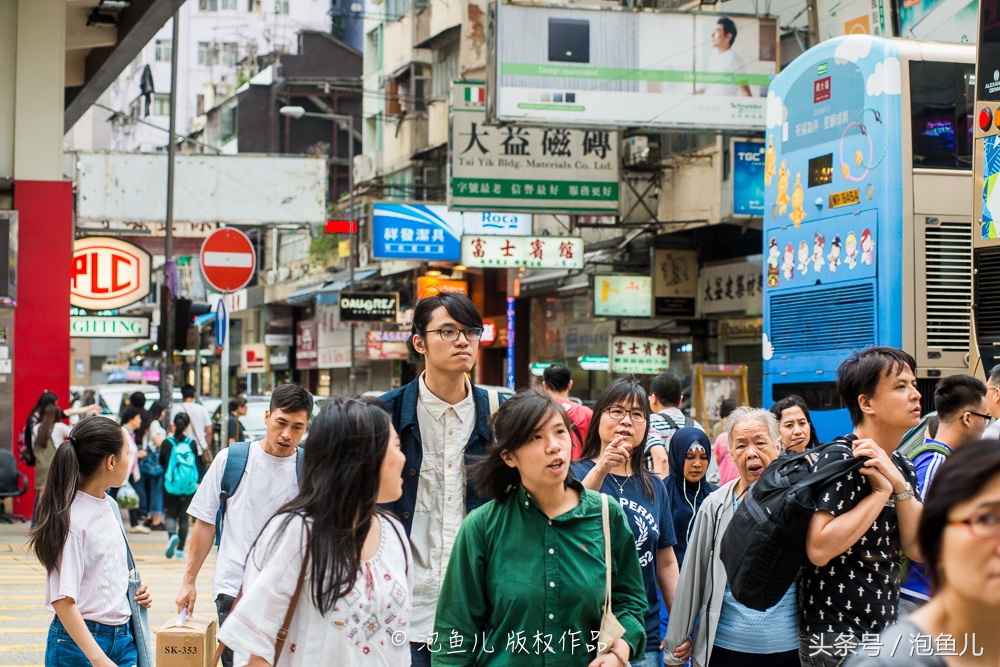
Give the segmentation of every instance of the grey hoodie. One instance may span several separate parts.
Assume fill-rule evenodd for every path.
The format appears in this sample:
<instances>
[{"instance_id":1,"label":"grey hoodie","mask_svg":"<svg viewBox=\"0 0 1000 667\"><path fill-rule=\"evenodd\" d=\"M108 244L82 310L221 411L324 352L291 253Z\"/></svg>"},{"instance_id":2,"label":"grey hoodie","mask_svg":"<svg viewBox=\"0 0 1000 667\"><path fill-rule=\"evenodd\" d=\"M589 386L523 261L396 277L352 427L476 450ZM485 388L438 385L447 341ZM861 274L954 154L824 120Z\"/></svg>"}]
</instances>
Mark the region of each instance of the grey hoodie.
<instances>
[{"instance_id":1,"label":"grey hoodie","mask_svg":"<svg viewBox=\"0 0 1000 667\"><path fill-rule=\"evenodd\" d=\"M674 650L687 639L691 631L695 631L692 659L694 667L705 667L709 664L723 602L727 581L726 569L718 555L723 536L733 516L733 490L738 479L726 483L706 498L697 513L680 574L680 578L670 614L664 649L664 663L669 664L683 664L673 657ZM695 629L695 619L700 616L699 623Z\"/></svg>"}]
</instances>

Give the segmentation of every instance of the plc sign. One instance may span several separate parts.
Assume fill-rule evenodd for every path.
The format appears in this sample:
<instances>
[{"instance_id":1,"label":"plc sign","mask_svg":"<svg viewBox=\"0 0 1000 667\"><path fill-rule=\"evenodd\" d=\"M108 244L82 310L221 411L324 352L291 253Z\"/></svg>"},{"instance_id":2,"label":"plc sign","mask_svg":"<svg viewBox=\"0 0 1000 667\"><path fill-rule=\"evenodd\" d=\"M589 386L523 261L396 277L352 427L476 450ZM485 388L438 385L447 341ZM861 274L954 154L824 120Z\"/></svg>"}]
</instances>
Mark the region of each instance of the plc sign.
<instances>
[{"instance_id":1,"label":"plc sign","mask_svg":"<svg viewBox=\"0 0 1000 667\"><path fill-rule=\"evenodd\" d=\"M151 260L150 255L137 246L114 238L104 237L87 237L75 241L71 275L71 305L86 310L104 310L121 308L144 298L150 292L150 278Z\"/></svg>"}]
</instances>

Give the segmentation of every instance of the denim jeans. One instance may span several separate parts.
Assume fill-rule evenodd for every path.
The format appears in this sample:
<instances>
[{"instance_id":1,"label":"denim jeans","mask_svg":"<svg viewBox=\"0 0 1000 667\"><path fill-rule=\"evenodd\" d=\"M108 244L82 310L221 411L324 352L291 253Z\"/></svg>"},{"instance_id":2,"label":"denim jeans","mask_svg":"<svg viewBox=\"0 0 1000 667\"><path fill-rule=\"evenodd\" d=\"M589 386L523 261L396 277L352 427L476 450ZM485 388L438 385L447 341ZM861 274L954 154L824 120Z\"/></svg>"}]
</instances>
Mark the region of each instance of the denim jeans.
<instances>
[{"instance_id":1,"label":"denim jeans","mask_svg":"<svg viewBox=\"0 0 1000 667\"><path fill-rule=\"evenodd\" d=\"M155 475L151 475L147 473L143 473L139 481L136 483L135 488L140 498L139 512L141 516L149 516L155 514L163 514L163 474Z\"/></svg>"},{"instance_id":2,"label":"denim jeans","mask_svg":"<svg viewBox=\"0 0 1000 667\"><path fill-rule=\"evenodd\" d=\"M655 651L647 652L642 656L638 656L630 658L630 663L632 667L662 667L664 663L663 662L662 653L658 650Z\"/></svg>"},{"instance_id":3,"label":"denim jeans","mask_svg":"<svg viewBox=\"0 0 1000 667\"><path fill-rule=\"evenodd\" d=\"M137 660L136 646L132 636L131 623L115 626L106 625L91 621L85 621L86 625L105 654L119 667L135 667ZM75 643L59 619L55 617L50 626L47 639L44 663L46 667L90 667L92 663Z\"/></svg>"},{"instance_id":4,"label":"denim jeans","mask_svg":"<svg viewBox=\"0 0 1000 667\"><path fill-rule=\"evenodd\" d=\"M430 667L431 663L431 653L428 649L428 644L417 642L410 642L411 656L411 667Z\"/></svg>"},{"instance_id":5,"label":"denim jeans","mask_svg":"<svg viewBox=\"0 0 1000 667\"><path fill-rule=\"evenodd\" d=\"M215 600L218 616L218 627L221 628L231 612L236 601L235 597L224 594L219 594ZM221 660L223 667L232 667L234 658L232 649L227 647L222 653Z\"/></svg>"}]
</instances>

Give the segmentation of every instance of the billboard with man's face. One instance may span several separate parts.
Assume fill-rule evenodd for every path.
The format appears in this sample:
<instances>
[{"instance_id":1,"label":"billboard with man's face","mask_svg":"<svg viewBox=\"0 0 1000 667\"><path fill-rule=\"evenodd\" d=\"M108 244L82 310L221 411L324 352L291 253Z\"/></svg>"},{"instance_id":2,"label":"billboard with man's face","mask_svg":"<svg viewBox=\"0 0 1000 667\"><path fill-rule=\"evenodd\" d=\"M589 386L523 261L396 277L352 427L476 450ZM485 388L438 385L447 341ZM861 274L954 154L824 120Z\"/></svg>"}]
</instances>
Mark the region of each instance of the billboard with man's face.
<instances>
[{"instance_id":1,"label":"billboard with man's face","mask_svg":"<svg viewBox=\"0 0 1000 667\"><path fill-rule=\"evenodd\" d=\"M686 127L763 129L766 88L777 69L777 32L775 19L733 15L605 10L575 7L529 6L499 2L490 28L495 31L490 40L496 51L490 80L489 113L494 120L549 126L585 125L666 128Z\"/></svg>"}]
</instances>

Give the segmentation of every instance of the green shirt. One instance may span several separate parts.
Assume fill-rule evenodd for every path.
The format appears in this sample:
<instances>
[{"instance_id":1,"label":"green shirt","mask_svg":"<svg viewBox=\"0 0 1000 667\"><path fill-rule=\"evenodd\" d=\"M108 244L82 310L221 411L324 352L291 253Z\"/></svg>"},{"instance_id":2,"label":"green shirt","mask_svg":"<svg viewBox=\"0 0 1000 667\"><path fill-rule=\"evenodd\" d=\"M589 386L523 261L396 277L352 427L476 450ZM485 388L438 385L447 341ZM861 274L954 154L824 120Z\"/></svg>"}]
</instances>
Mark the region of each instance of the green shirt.
<instances>
[{"instance_id":1,"label":"green shirt","mask_svg":"<svg viewBox=\"0 0 1000 667\"><path fill-rule=\"evenodd\" d=\"M571 480L568 485L582 494L579 506L550 520L522 486L503 501L493 500L469 514L458 532L438 601L434 636L430 640L434 667L457 665L537 667L585 667L597 654L595 641L600 625L605 594L604 544L600 495ZM646 640L644 621L647 603L633 536L620 505L609 502L612 568L612 610L626 630L625 638L633 656L643 656Z\"/></svg>"}]
</instances>

